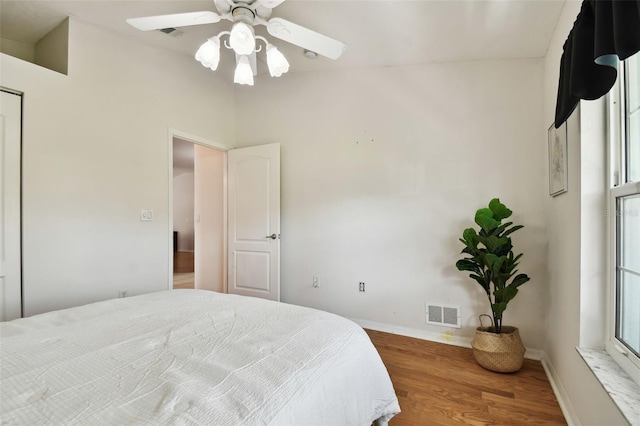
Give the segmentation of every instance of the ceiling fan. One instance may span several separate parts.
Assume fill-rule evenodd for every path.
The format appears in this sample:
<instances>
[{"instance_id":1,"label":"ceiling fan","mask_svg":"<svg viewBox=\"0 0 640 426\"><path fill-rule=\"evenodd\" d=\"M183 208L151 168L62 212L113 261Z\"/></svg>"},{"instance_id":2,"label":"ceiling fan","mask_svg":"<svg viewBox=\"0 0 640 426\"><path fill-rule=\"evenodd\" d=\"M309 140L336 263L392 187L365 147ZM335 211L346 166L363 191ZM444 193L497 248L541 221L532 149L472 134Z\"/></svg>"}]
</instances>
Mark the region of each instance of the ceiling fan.
<instances>
[{"instance_id":1,"label":"ceiling fan","mask_svg":"<svg viewBox=\"0 0 640 426\"><path fill-rule=\"evenodd\" d=\"M203 11L134 18L127 19L127 23L139 30L146 31L216 23L223 19L233 22L232 31L223 31L207 40L198 50L195 57L205 67L216 70L219 62L220 37L228 35L230 40L223 42L226 48L234 50L237 63L234 83L253 85L253 77L256 73L255 54L263 48L256 46L258 41L264 42L267 55L267 63L271 76L278 77L289 70L289 65L285 57L270 43L263 37L255 35L254 26L263 24L270 35L305 49L305 52L311 52L334 60L339 58L345 51L347 46L341 42L281 18L271 18L272 9L281 4L285 0L213 0L218 12Z\"/></svg>"}]
</instances>

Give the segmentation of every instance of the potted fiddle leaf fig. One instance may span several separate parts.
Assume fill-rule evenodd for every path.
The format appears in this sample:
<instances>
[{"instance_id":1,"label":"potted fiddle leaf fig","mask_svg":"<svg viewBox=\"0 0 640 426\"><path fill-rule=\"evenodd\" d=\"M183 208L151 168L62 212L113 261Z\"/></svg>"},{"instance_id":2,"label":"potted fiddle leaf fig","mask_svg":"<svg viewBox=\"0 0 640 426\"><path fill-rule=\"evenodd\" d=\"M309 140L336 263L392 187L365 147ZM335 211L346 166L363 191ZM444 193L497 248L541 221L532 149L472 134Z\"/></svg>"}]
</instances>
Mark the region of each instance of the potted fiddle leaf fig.
<instances>
[{"instance_id":1,"label":"potted fiddle leaf fig","mask_svg":"<svg viewBox=\"0 0 640 426\"><path fill-rule=\"evenodd\" d=\"M472 344L474 356L480 365L492 371L511 372L519 370L522 365L525 350L517 328L503 325L503 316L508 304L518 293L518 288L531 279L524 273L517 274L517 267L523 254L514 255L510 234L524 227L510 222L501 222L513 214L497 197L490 201L488 208L477 209L474 222L480 227L477 232L474 228L466 228L460 241L465 245L461 253L467 255L456 262L457 270L470 272L469 276L481 286L485 292L493 315L480 315L480 325L477 329ZM482 316L490 317L492 326L482 327Z\"/></svg>"}]
</instances>

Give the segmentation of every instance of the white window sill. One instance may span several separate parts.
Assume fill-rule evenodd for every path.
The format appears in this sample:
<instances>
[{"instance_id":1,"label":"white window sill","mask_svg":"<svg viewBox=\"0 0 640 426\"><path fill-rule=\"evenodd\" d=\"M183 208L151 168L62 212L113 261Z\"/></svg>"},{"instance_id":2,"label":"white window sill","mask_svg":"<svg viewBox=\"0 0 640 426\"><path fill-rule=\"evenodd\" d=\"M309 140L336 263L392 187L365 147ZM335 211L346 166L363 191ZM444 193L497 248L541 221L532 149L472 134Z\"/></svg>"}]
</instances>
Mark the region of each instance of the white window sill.
<instances>
[{"instance_id":1,"label":"white window sill","mask_svg":"<svg viewBox=\"0 0 640 426\"><path fill-rule=\"evenodd\" d=\"M578 352L606 391L620 410L629 423L633 425L640 424L640 386L631 379L604 349L598 349L576 348Z\"/></svg>"}]
</instances>

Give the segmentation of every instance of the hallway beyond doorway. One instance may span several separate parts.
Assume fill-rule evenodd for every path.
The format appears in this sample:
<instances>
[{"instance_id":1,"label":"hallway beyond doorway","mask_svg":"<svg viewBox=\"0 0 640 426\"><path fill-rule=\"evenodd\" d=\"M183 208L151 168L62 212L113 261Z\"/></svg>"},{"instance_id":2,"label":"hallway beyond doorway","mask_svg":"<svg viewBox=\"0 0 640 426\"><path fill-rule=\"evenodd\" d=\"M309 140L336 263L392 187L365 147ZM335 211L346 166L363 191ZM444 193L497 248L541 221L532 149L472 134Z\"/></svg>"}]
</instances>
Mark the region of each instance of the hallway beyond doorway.
<instances>
[{"instance_id":1,"label":"hallway beyond doorway","mask_svg":"<svg viewBox=\"0 0 640 426\"><path fill-rule=\"evenodd\" d=\"M193 289L195 280L194 265L194 252L176 252L174 254L173 289L184 288L188 288Z\"/></svg>"}]
</instances>

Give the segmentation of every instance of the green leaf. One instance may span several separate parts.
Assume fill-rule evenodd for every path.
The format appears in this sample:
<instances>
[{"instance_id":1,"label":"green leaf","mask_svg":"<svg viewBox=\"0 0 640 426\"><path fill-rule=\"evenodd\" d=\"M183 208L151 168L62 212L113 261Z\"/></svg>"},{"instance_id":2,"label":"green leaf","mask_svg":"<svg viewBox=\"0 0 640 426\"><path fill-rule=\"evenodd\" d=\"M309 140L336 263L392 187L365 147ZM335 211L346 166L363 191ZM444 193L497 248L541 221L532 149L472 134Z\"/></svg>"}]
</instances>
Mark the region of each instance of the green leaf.
<instances>
[{"instance_id":1,"label":"green leaf","mask_svg":"<svg viewBox=\"0 0 640 426\"><path fill-rule=\"evenodd\" d=\"M496 261L493 264L491 268L494 276L499 276L503 264L506 258L507 257L501 256L503 257L498 257Z\"/></svg>"},{"instance_id":2,"label":"green leaf","mask_svg":"<svg viewBox=\"0 0 640 426\"><path fill-rule=\"evenodd\" d=\"M485 291L488 296L490 293L490 285L489 281L485 278L479 275L473 274L468 275L482 286L481 287L485 290Z\"/></svg>"},{"instance_id":3,"label":"green leaf","mask_svg":"<svg viewBox=\"0 0 640 426\"><path fill-rule=\"evenodd\" d=\"M474 256L476 256L477 253L477 249L473 248L470 248L466 246L465 247L461 252L461 253L465 253Z\"/></svg>"},{"instance_id":4,"label":"green leaf","mask_svg":"<svg viewBox=\"0 0 640 426\"><path fill-rule=\"evenodd\" d=\"M508 222L501 225L494 230L492 231L492 235L500 236L501 233L507 228L513 224L512 222Z\"/></svg>"},{"instance_id":5,"label":"green leaf","mask_svg":"<svg viewBox=\"0 0 640 426\"><path fill-rule=\"evenodd\" d=\"M505 232L503 236L505 236L509 235L514 232L524 227L523 225L517 225L515 226L514 226Z\"/></svg>"},{"instance_id":6,"label":"green leaf","mask_svg":"<svg viewBox=\"0 0 640 426\"><path fill-rule=\"evenodd\" d=\"M456 266L459 271L469 271L473 272L480 273L480 268L477 262L473 260L469 259L461 259L456 262Z\"/></svg>"},{"instance_id":7,"label":"green leaf","mask_svg":"<svg viewBox=\"0 0 640 426\"><path fill-rule=\"evenodd\" d=\"M508 238L500 238L493 235L488 237L484 238L484 243L487 248L492 252L495 253L499 251L501 247L506 245L510 242Z\"/></svg>"},{"instance_id":8,"label":"green leaf","mask_svg":"<svg viewBox=\"0 0 640 426\"><path fill-rule=\"evenodd\" d=\"M493 312L496 319L501 319L503 315L503 313L506 309L506 303L502 302L498 302L500 303L495 303L491 305L491 308Z\"/></svg>"},{"instance_id":9,"label":"green leaf","mask_svg":"<svg viewBox=\"0 0 640 426\"><path fill-rule=\"evenodd\" d=\"M514 287L512 288L516 288L525 283L531 280L530 279L526 274L519 274L514 278L512 282L509 286L509 288Z\"/></svg>"},{"instance_id":10,"label":"green leaf","mask_svg":"<svg viewBox=\"0 0 640 426\"><path fill-rule=\"evenodd\" d=\"M496 302L500 302L505 304L505 310L507 305L517 294L519 290L515 287L509 286L495 291L494 294Z\"/></svg>"},{"instance_id":11,"label":"green leaf","mask_svg":"<svg viewBox=\"0 0 640 426\"><path fill-rule=\"evenodd\" d=\"M498 259L498 258L496 255L492 254L487 254L485 257L485 265L490 269L492 269L494 264Z\"/></svg>"},{"instance_id":12,"label":"green leaf","mask_svg":"<svg viewBox=\"0 0 640 426\"><path fill-rule=\"evenodd\" d=\"M502 204L498 198L495 198L490 201L489 205L489 209L493 212L493 218L498 221L499 221L512 215L512 211L507 208L504 204Z\"/></svg>"},{"instance_id":13,"label":"green leaf","mask_svg":"<svg viewBox=\"0 0 640 426\"><path fill-rule=\"evenodd\" d=\"M500 222L494 219L492 210L488 208L484 208L477 210L475 217L475 221L486 233L491 231L500 225Z\"/></svg>"},{"instance_id":14,"label":"green leaf","mask_svg":"<svg viewBox=\"0 0 640 426\"><path fill-rule=\"evenodd\" d=\"M478 241L477 236L478 238L476 231L472 228L468 228L463 231L463 239L466 244L471 247L477 247Z\"/></svg>"},{"instance_id":15,"label":"green leaf","mask_svg":"<svg viewBox=\"0 0 640 426\"><path fill-rule=\"evenodd\" d=\"M513 253L511 252L510 251L503 265L502 272L508 274L510 278L510 276L514 275L516 271L513 270L518 266L517 260L519 257L515 258L513 257Z\"/></svg>"}]
</instances>

